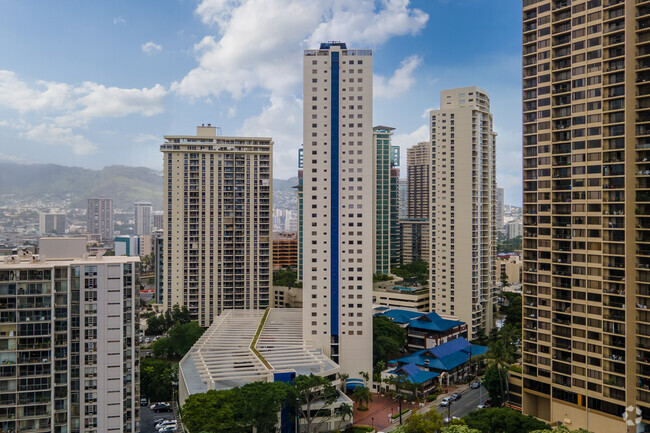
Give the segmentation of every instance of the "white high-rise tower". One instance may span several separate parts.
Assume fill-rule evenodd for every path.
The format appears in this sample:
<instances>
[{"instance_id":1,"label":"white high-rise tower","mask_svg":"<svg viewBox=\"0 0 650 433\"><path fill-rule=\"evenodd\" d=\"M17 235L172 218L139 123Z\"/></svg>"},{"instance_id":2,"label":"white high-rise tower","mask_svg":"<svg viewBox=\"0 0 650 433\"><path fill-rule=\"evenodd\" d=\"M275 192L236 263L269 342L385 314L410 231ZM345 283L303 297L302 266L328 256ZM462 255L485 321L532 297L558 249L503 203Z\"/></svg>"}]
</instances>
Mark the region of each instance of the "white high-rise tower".
<instances>
[{"instance_id":1,"label":"white high-rise tower","mask_svg":"<svg viewBox=\"0 0 650 433\"><path fill-rule=\"evenodd\" d=\"M373 190L375 183L372 112L373 63L372 50L348 50L345 43L331 42L321 44L320 49L304 51L303 168L303 315L303 337L312 341L342 367L342 371L354 378L361 371L372 372L372 285L374 259L373 240L375 233Z\"/></svg>"}]
</instances>

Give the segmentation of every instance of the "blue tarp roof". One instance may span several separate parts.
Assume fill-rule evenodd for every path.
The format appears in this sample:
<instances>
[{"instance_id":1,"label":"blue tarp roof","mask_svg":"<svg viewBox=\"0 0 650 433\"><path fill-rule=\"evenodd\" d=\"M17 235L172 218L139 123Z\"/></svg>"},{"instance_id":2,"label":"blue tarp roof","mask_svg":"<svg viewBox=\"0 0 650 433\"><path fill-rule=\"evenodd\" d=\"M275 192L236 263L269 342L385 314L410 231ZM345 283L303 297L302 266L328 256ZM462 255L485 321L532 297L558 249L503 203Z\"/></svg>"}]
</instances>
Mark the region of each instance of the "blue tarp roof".
<instances>
[{"instance_id":1,"label":"blue tarp roof","mask_svg":"<svg viewBox=\"0 0 650 433\"><path fill-rule=\"evenodd\" d=\"M468 361L471 347L471 356L474 357L481 355L487 352L488 348L483 346L475 345L471 345L465 338L461 337L433 348L419 351L398 359L397 362L401 364L413 364L424 367L442 371L450 371Z\"/></svg>"},{"instance_id":2,"label":"blue tarp roof","mask_svg":"<svg viewBox=\"0 0 650 433\"><path fill-rule=\"evenodd\" d=\"M440 373L421 370L414 364L407 364L390 371L390 373L405 376L405 379L410 382L419 384L424 383L440 375L438 374Z\"/></svg>"},{"instance_id":3,"label":"blue tarp roof","mask_svg":"<svg viewBox=\"0 0 650 433\"><path fill-rule=\"evenodd\" d=\"M460 321L445 319L441 318L437 313L433 312L424 314L419 312L399 309L393 309L376 315L380 316L384 316L389 318L396 323L401 324L408 324L409 327L434 331L438 332L442 332L464 324L464 322Z\"/></svg>"}]
</instances>

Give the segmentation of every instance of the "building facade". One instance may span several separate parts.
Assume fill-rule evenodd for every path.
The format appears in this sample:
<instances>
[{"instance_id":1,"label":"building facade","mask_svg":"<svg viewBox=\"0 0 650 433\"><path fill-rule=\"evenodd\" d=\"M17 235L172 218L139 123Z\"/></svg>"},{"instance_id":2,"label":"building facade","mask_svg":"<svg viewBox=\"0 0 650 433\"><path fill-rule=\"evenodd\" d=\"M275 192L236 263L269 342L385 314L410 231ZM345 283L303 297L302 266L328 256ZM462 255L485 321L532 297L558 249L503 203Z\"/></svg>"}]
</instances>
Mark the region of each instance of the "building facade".
<instances>
[{"instance_id":1,"label":"building facade","mask_svg":"<svg viewBox=\"0 0 650 433\"><path fill-rule=\"evenodd\" d=\"M86 238L41 238L41 255L8 256L0 264L0 304L1 308L0 341L0 429L7 432L39 431L80 433L139 432L139 407L138 358L135 326L138 321L139 294L136 275L138 258L86 256Z\"/></svg>"},{"instance_id":2,"label":"building facade","mask_svg":"<svg viewBox=\"0 0 650 433\"><path fill-rule=\"evenodd\" d=\"M152 206L150 202L134 202L134 214L135 218L134 231L136 236L146 235L150 235L152 231Z\"/></svg>"},{"instance_id":3,"label":"building facade","mask_svg":"<svg viewBox=\"0 0 650 433\"><path fill-rule=\"evenodd\" d=\"M431 311L455 315L468 324L470 339L474 339L478 330L482 329L488 332L493 326L493 304L497 282L494 267L496 255L496 160L495 143L489 97L485 91L477 87L468 87L441 91L441 109L430 111L431 153L431 183L430 246L431 256L429 281L431 292Z\"/></svg>"},{"instance_id":4,"label":"building facade","mask_svg":"<svg viewBox=\"0 0 650 433\"><path fill-rule=\"evenodd\" d=\"M407 149L407 179L408 183L407 218L429 219L429 206L431 166L431 143L427 142L422 142Z\"/></svg>"},{"instance_id":5,"label":"building facade","mask_svg":"<svg viewBox=\"0 0 650 433\"><path fill-rule=\"evenodd\" d=\"M162 211L153 211L153 231L160 230L164 230L165 226L164 224L165 218L165 213Z\"/></svg>"},{"instance_id":6,"label":"building facade","mask_svg":"<svg viewBox=\"0 0 650 433\"><path fill-rule=\"evenodd\" d=\"M206 328L225 309L255 309L268 307L272 277L271 259L272 255L272 139L266 138L216 136L216 126L197 126L197 135L181 135L165 136L165 142L161 147L164 157L164 182L167 201L164 274L164 308L170 308L174 305L187 306L193 319Z\"/></svg>"},{"instance_id":7,"label":"building facade","mask_svg":"<svg viewBox=\"0 0 650 433\"><path fill-rule=\"evenodd\" d=\"M286 268L296 269L298 264L298 241L296 233L275 233L273 236L273 268L276 270Z\"/></svg>"},{"instance_id":8,"label":"building facade","mask_svg":"<svg viewBox=\"0 0 650 433\"><path fill-rule=\"evenodd\" d=\"M430 238L429 233L430 227L429 220L425 219L417 219L405 219L399 221L400 227L400 264L407 264L416 261L423 261L429 264L431 258L429 253L430 243Z\"/></svg>"},{"instance_id":9,"label":"building facade","mask_svg":"<svg viewBox=\"0 0 650 433\"><path fill-rule=\"evenodd\" d=\"M399 200L399 219L404 219L408 217L408 178L400 178L398 182Z\"/></svg>"},{"instance_id":10,"label":"building facade","mask_svg":"<svg viewBox=\"0 0 650 433\"><path fill-rule=\"evenodd\" d=\"M55 234L62 236L65 234L66 226L66 218L65 214L53 213L39 213L39 232L42 234L50 233Z\"/></svg>"},{"instance_id":11,"label":"building facade","mask_svg":"<svg viewBox=\"0 0 650 433\"><path fill-rule=\"evenodd\" d=\"M650 162L650 111L650 60L650 1L524 1L523 6L523 189L523 412L551 422L571 419L571 429L584 428L592 432L641 431L627 426L622 416L637 418L634 408L640 408L642 429L650 418L650 314L646 308L650 301Z\"/></svg>"},{"instance_id":12,"label":"building facade","mask_svg":"<svg viewBox=\"0 0 650 433\"><path fill-rule=\"evenodd\" d=\"M343 372L358 378L358 371L372 371L372 289L373 283L375 222L374 217L375 151L373 143L372 114L373 102L372 83L373 59L371 50L346 49L346 43L322 43L319 49L304 51L303 172L302 192L303 196L303 335L341 366Z\"/></svg>"},{"instance_id":13,"label":"building facade","mask_svg":"<svg viewBox=\"0 0 650 433\"><path fill-rule=\"evenodd\" d=\"M498 231L503 231L504 227L504 188L496 188L496 226Z\"/></svg>"},{"instance_id":14,"label":"building facade","mask_svg":"<svg viewBox=\"0 0 650 433\"><path fill-rule=\"evenodd\" d=\"M152 241L152 246L154 254L154 283L155 287L154 300L155 304L164 304L163 298L164 296L164 273L163 275L164 267L164 251L165 253L164 244L165 234L163 230L158 230L153 234Z\"/></svg>"},{"instance_id":15,"label":"building facade","mask_svg":"<svg viewBox=\"0 0 650 433\"><path fill-rule=\"evenodd\" d=\"M393 261L392 254L394 254L395 243L399 238L399 228L397 220L398 206L397 184L399 177L399 146L391 146L391 138L394 128L383 126L374 126L373 131L373 142L375 146L376 163L375 168L376 173L374 193L376 230L374 249L375 253L375 266L374 273L379 274L389 274Z\"/></svg>"},{"instance_id":16,"label":"building facade","mask_svg":"<svg viewBox=\"0 0 650 433\"><path fill-rule=\"evenodd\" d=\"M107 198L94 198L92 199L87 199L87 206L86 229L93 239L101 243L112 243L114 232L113 207L113 199Z\"/></svg>"}]
</instances>

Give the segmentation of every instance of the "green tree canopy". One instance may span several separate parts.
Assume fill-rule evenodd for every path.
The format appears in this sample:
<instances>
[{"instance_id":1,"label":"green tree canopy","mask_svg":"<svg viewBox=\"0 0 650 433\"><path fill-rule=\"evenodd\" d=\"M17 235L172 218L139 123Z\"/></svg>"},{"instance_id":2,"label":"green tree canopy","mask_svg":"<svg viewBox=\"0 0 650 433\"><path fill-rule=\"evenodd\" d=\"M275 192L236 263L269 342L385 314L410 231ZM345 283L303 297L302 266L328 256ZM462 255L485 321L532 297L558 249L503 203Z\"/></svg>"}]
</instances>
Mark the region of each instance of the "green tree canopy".
<instances>
[{"instance_id":1,"label":"green tree canopy","mask_svg":"<svg viewBox=\"0 0 650 433\"><path fill-rule=\"evenodd\" d=\"M550 429L549 425L531 416L526 416L513 409L507 408L485 408L487 409L476 410L471 412L463 418L469 428L478 430L482 433L529 433L536 430L545 429Z\"/></svg>"},{"instance_id":2,"label":"green tree canopy","mask_svg":"<svg viewBox=\"0 0 650 433\"><path fill-rule=\"evenodd\" d=\"M169 400L173 397L174 383L178 381L178 364L168 361L150 358L142 358L140 362L140 383L141 395L153 401L165 401Z\"/></svg>"},{"instance_id":3,"label":"green tree canopy","mask_svg":"<svg viewBox=\"0 0 650 433\"><path fill-rule=\"evenodd\" d=\"M367 404L372 400L372 395L368 387L356 386L354 390L351 398L359 405L359 410L368 410Z\"/></svg>"},{"instance_id":4,"label":"green tree canopy","mask_svg":"<svg viewBox=\"0 0 650 433\"><path fill-rule=\"evenodd\" d=\"M517 293L504 292L503 294L508 302L508 306L501 307L501 311L506 315L505 325L511 325L518 329L521 334L522 326L522 295Z\"/></svg>"},{"instance_id":5,"label":"green tree canopy","mask_svg":"<svg viewBox=\"0 0 650 433\"><path fill-rule=\"evenodd\" d=\"M211 390L205 393L190 395L181 409L182 420L190 433L198 433L202 432L211 433L249 433L253 427L259 432L273 432L278 422L278 413L293 393L290 385L280 382L256 382L228 390L217 391Z\"/></svg>"},{"instance_id":6,"label":"green tree canopy","mask_svg":"<svg viewBox=\"0 0 650 433\"><path fill-rule=\"evenodd\" d=\"M442 428L443 424L442 417L434 408L423 414L413 413L406 422L404 430L405 433L437 433Z\"/></svg>"},{"instance_id":7,"label":"green tree canopy","mask_svg":"<svg viewBox=\"0 0 650 433\"><path fill-rule=\"evenodd\" d=\"M167 310L162 314L150 317L147 320L147 324L146 335L160 335L168 331L173 326L188 323L191 321L189 310L186 306L182 306L174 305L171 310Z\"/></svg>"},{"instance_id":8,"label":"green tree canopy","mask_svg":"<svg viewBox=\"0 0 650 433\"><path fill-rule=\"evenodd\" d=\"M407 331L386 317L379 316L373 318L373 365L380 361L387 362L394 356L398 355L400 350L406 345L407 339Z\"/></svg>"},{"instance_id":9,"label":"green tree canopy","mask_svg":"<svg viewBox=\"0 0 650 433\"><path fill-rule=\"evenodd\" d=\"M296 400L292 399L295 409L298 411L300 418L306 421L306 433L313 433L318 426L313 423L317 415L315 410L312 410L313 405L319 401L319 409L326 410L338 399L338 392L329 379L311 374L308 376L297 376L293 381L293 390L296 396Z\"/></svg>"},{"instance_id":10,"label":"green tree canopy","mask_svg":"<svg viewBox=\"0 0 650 433\"><path fill-rule=\"evenodd\" d=\"M154 356L173 359L181 359L191 348L201 336L205 330L195 322L189 322L179 325L175 325L168 330L169 337L159 338L152 346Z\"/></svg>"},{"instance_id":11,"label":"green tree canopy","mask_svg":"<svg viewBox=\"0 0 650 433\"><path fill-rule=\"evenodd\" d=\"M466 425L451 425L444 427L441 429L441 433L481 433L479 430L471 428Z\"/></svg>"},{"instance_id":12,"label":"green tree canopy","mask_svg":"<svg viewBox=\"0 0 650 433\"><path fill-rule=\"evenodd\" d=\"M400 277L406 280L416 278L420 284L425 285L427 284L429 276L428 273L428 266L427 262L421 261L415 261L413 262L396 267L391 270L391 273Z\"/></svg>"},{"instance_id":13,"label":"green tree canopy","mask_svg":"<svg viewBox=\"0 0 650 433\"><path fill-rule=\"evenodd\" d=\"M297 273L289 269L283 269L276 271L273 275L273 286L285 286L291 288L302 287L301 283L297 281Z\"/></svg>"},{"instance_id":14,"label":"green tree canopy","mask_svg":"<svg viewBox=\"0 0 650 433\"><path fill-rule=\"evenodd\" d=\"M492 399L492 404L495 406L501 406L505 401L505 392L507 385L507 368L493 365L488 367L482 380L483 385Z\"/></svg>"}]
</instances>

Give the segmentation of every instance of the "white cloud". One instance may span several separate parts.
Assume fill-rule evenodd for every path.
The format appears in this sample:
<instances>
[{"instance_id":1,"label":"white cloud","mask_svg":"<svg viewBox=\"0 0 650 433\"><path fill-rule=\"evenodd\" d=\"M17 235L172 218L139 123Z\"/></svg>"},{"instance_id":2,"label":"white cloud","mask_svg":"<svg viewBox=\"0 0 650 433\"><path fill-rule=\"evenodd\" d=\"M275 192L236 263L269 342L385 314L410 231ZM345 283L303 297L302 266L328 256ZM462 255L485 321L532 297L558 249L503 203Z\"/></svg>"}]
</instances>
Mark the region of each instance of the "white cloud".
<instances>
[{"instance_id":1,"label":"white cloud","mask_svg":"<svg viewBox=\"0 0 650 433\"><path fill-rule=\"evenodd\" d=\"M149 41L141 45L141 47L142 51L146 54L151 55L159 52L162 51L162 46L153 42L154 41Z\"/></svg>"},{"instance_id":2,"label":"white cloud","mask_svg":"<svg viewBox=\"0 0 650 433\"><path fill-rule=\"evenodd\" d=\"M164 101L167 91L162 85L158 84L150 88L136 89L128 89L106 86L92 82L85 82L79 85L42 81L38 81L32 85L22 80L12 71L0 70L0 107L5 107L18 112L20 118L1 122L0 126L21 130L21 136L28 139L53 144L70 146L75 154L85 154L94 152L97 148L92 142L73 129L86 127L94 118L121 117L136 114L148 117L164 112ZM37 126L32 127L28 121L32 119Z\"/></svg>"},{"instance_id":3,"label":"white cloud","mask_svg":"<svg viewBox=\"0 0 650 433\"><path fill-rule=\"evenodd\" d=\"M434 110L434 108L428 108L424 110L421 117L424 119L429 119L430 113L430 111Z\"/></svg>"},{"instance_id":4,"label":"white cloud","mask_svg":"<svg viewBox=\"0 0 650 433\"><path fill-rule=\"evenodd\" d=\"M152 134L140 133L135 136L133 140L135 142L141 143L142 142L162 142L163 138Z\"/></svg>"},{"instance_id":5,"label":"white cloud","mask_svg":"<svg viewBox=\"0 0 650 433\"><path fill-rule=\"evenodd\" d=\"M25 165L37 164L36 162L28 160L25 158L18 156L12 155L8 155L0 152L0 161L2 161Z\"/></svg>"},{"instance_id":6,"label":"white cloud","mask_svg":"<svg viewBox=\"0 0 650 433\"><path fill-rule=\"evenodd\" d=\"M264 107L260 115L246 119L237 134L244 136L254 136L271 137L274 142L273 156L275 177L286 178L297 175L298 150L302 140L302 100L295 97L271 97L270 105Z\"/></svg>"},{"instance_id":7,"label":"white cloud","mask_svg":"<svg viewBox=\"0 0 650 433\"><path fill-rule=\"evenodd\" d=\"M117 25L118 24L126 25L126 21L123 17L119 16L113 18L113 24Z\"/></svg>"},{"instance_id":8,"label":"white cloud","mask_svg":"<svg viewBox=\"0 0 650 433\"><path fill-rule=\"evenodd\" d=\"M97 146L81 135L75 134L71 128L62 128L52 124L45 123L32 128L27 131L20 134L24 138L48 144L66 146L70 147L75 154L80 155L93 153L97 151Z\"/></svg>"},{"instance_id":9,"label":"white cloud","mask_svg":"<svg viewBox=\"0 0 650 433\"><path fill-rule=\"evenodd\" d=\"M374 97L379 98L393 98L409 90L414 85L416 81L413 75L414 70L422 63L422 57L415 55L407 58L402 61L399 68L396 70L391 78L387 80L382 76L376 74L373 78L374 85L373 86Z\"/></svg>"},{"instance_id":10,"label":"white cloud","mask_svg":"<svg viewBox=\"0 0 650 433\"><path fill-rule=\"evenodd\" d=\"M239 98L258 87L270 91L273 95L281 97L298 94L302 78L302 49L318 47L319 42L336 39L346 41L351 47L374 48L396 35L414 34L421 30L428 19L428 15L418 9L409 8L409 0L384 0L378 3L370 0L360 0L353 2L334 0L203 0L197 7L196 12L204 23L217 25L218 36L207 36L194 47L199 65L171 87L180 94L194 99L212 95L217 96L224 92L230 93L234 98Z\"/></svg>"}]
</instances>

